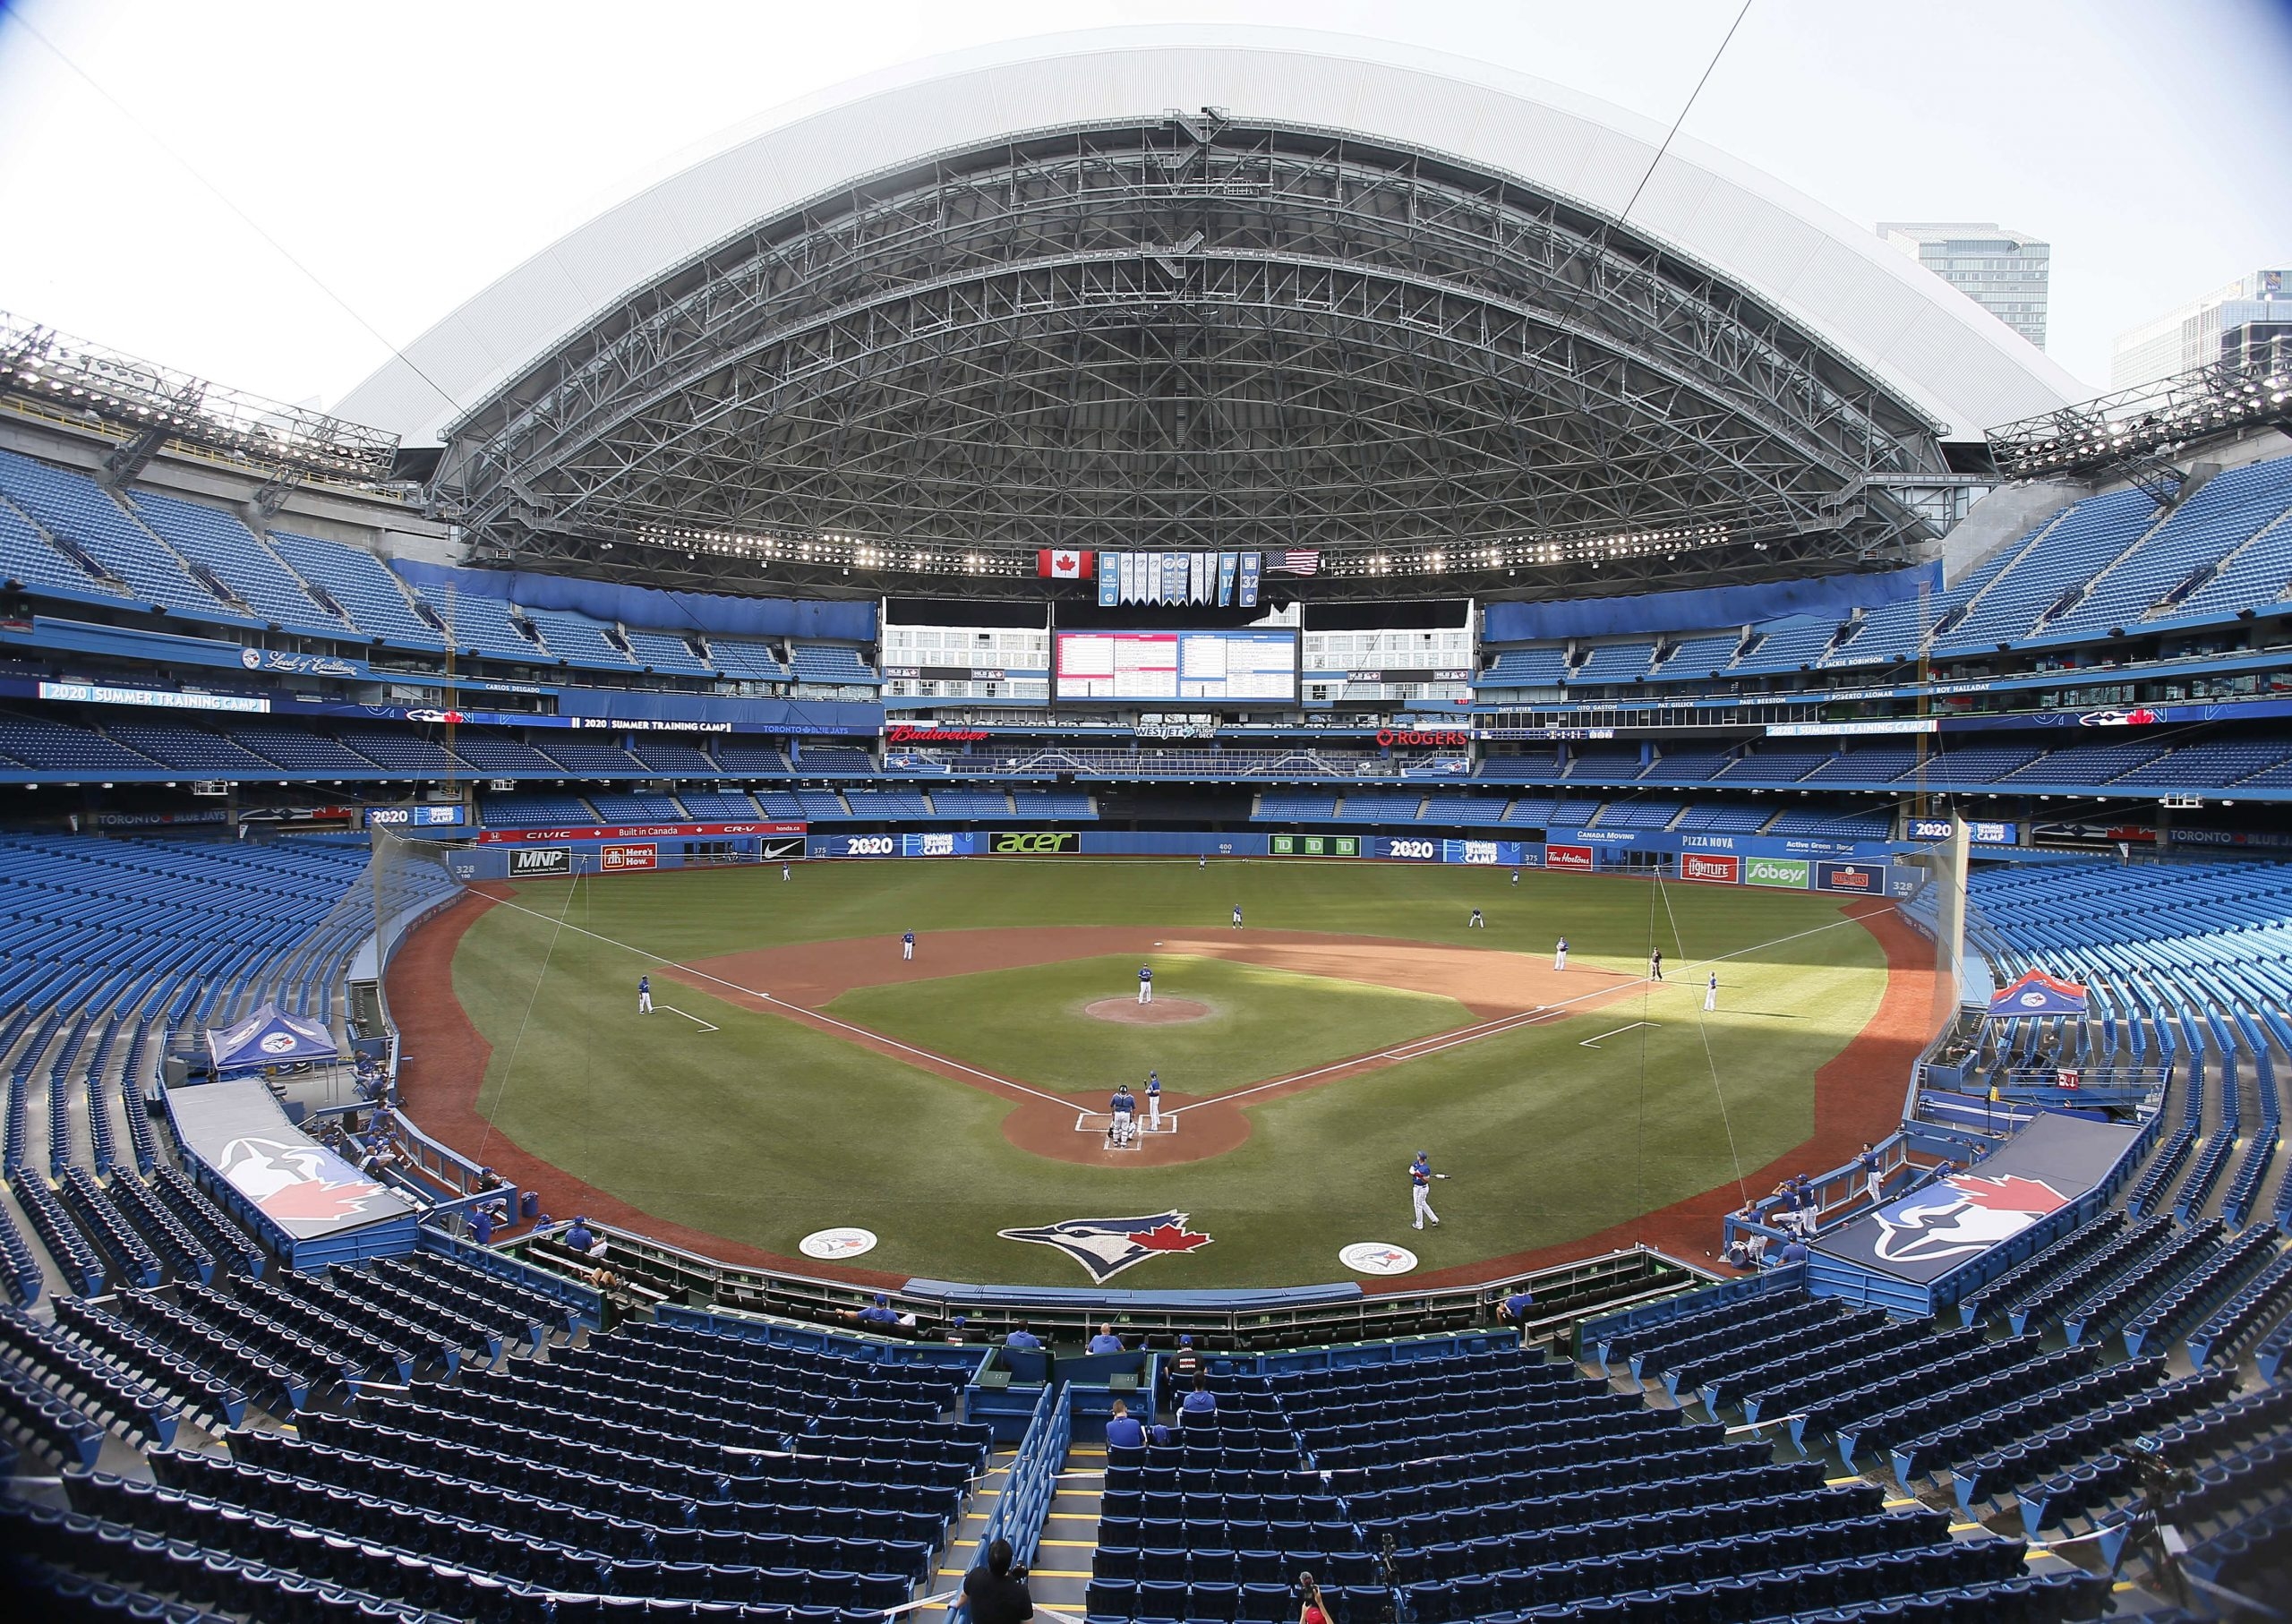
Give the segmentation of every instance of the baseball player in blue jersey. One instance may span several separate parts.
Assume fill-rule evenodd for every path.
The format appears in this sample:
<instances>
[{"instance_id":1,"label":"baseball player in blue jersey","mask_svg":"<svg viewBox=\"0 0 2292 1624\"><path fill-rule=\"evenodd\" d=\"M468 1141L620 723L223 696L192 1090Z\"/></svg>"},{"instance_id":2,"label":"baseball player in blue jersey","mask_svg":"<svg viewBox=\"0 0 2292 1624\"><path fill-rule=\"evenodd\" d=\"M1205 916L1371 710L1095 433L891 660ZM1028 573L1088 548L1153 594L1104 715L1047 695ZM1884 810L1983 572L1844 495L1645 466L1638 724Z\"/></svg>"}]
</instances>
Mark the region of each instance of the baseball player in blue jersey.
<instances>
[{"instance_id":1,"label":"baseball player in blue jersey","mask_svg":"<svg viewBox=\"0 0 2292 1624\"><path fill-rule=\"evenodd\" d=\"M1110 1121L1106 1138L1107 1148L1131 1143L1134 1136L1135 1098L1127 1084L1119 1084L1110 1100Z\"/></svg>"},{"instance_id":2,"label":"baseball player in blue jersey","mask_svg":"<svg viewBox=\"0 0 2292 1624\"><path fill-rule=\"evenodd\" d=\"M1703 1007L1706 1012L1715 1011L1718 988L1718 979L1715 970L1710 974L1707 979Z\"/></svg>"},{"instance_id":3,"label":"baseball player in blue jersey","mask_svg":"<svg viewBox=\"0 0 2292 1624\"><path fill-rule=\"evenodd\" d=\"M1142 1005L1150 1004L1152 1001L1153 973L1150 966L1142 966L1138 972L1138 986L1137 1003Z\"/></svg>"},{"instance_id":4,"label":"baseball player in blue jersey","mask_svg":"<svg viewBox=\"0 0 2292 1624\"><path fill-rule=\"evenodd\" d=\"M648 975L640 976L638 990L638 1005L640 1013L653 1013L653 1003Z\"/></svg>"},{"instance_id":5,"label":"baseball player in blue jersey","mask_svg":"<svg viewBox=\"0 0 2292 1624\"><path fill-rule=\"evenodd\" d=\"M914 958L915 936L913 932L905 932L902 937L902 961L911 961Z\"/></svg>"},{"instance_id":6,"label":"baseball player in blue jersey","mask_svg":"<svg viewBox=\"0 0 2292 1624\"><path fill-rule=\"evenodd\" d=\"M1441 1220L1429 1203L1429 1184L1437 1175L1431 1169L1427 1153L1420 1150L1409 1168L1414 1218L1413 1227L1419 1230L1424 1228L1428 1218L1433 1227L1440 1227Z\"/></svg>"},{"instance_id":7,"label":"baseball player in blue jersey","mask_svg":"<svg viewBox=\"0 0 2292 1624\"><path fill-rule=\"evenodd\" d=\"M1157 1071L1150 1070L1147 1084L1147 1099L1150 1131L1159 1132L1161 1086Z\"/></svg>"},{"instance_id":8,"label":"baseball player in blue jersey","mask_svg":"<svg viewBox=\"0 0 2292 1624\"><path fill-rule=\"evenodd\" d=\"M1244 927L1243 910L1240 905L1235 905L1232 910L1232 928L1239 929Z\"/></svg>"},{"instance_id":9,"label":"baseball player in blue jersey","mask_svg":"<svg viewBox=\"0 0 2292 1624\"><path fill-rule=\"evenodd\" d=\"M1562 971L1566 970L1569 950L1568 940L1563 936L1558 940L1555 952L1554 965L1555 971Z\"/></svg>"}]
</instances>

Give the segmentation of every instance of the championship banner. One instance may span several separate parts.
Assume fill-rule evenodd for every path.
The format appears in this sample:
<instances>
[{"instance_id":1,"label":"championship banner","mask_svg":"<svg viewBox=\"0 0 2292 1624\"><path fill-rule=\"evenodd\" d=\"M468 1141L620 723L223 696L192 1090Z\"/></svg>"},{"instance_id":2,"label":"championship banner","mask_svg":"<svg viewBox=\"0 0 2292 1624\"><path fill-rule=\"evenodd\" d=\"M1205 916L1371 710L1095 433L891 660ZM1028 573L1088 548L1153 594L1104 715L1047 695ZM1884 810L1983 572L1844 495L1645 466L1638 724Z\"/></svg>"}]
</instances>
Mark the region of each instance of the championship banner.
<instances>
[{"instance_id":1,"label":"championship banner","mask_svg":"<svg viewBox=\"0 0 2292 1624\"><path fill-rule=\"evenodd\" d=\"M1239 555L1235 552L1221 552L1219 556L1218 575L1217 604L1220 607L1231 607L1236 580Z\"/></svg>"},{"instance_id":2,"label":"championship banner","mask_svg":"<svg viewBox=\"0 0 2292 1624\"><path fill-rule=\"evenodd\" d=\"M1680 878L1684 881L1715 884L1733 885L1739 882L1740 859L1732 856L1715 856L1689 852L1681 854Z\"/></svg>"},{"instance_id":3,"label":"championship banner","mask_svg":"<svg viewBox=\"0 0 2292 1624\"><path fill-rule=\"evenodd\" d=\"M1259 591L1262 560L1262 553L1252 551L1241 553L1239 560L1236 600L1237 607L1254 608L1259 605Z\"/></svg>"},{"instance_id":4,"label":"championship banner","mask_svg":"<svg viewBox=\"0 0 2292 1624\"><path fill-rule=\"evenodd\" d=\"M992 855L1034 855L1073 854L1080 851L1080 833L1071 831L1013 831L993 833L988 835L988 852Z\"/></svg>"},{"instance_id":5,"label":"championship banner","mask_svg":"<svg viewBox=\"0 0 2292 1624\"><path fill-rule=\"evenodd\" d=\"M1123 569L1127 555L1102 551L1099 554L1097 602L1099 607L1116 607L1122 600Z\"/></svg>"},{"instance_id":6,"label":"championship banner","mask_svg":"<svg viewBox=\"0 0 2292 1624\"><path fill-rule=\"evenodd\" d=\"M1924 1184L1819 1242L1817 1254L1911 1282L1930 1284L2082 1197L2105 1179L2140 1131L2049 1112L2042 1114L1976 1167Z\"/></svg>"}]
</instances>

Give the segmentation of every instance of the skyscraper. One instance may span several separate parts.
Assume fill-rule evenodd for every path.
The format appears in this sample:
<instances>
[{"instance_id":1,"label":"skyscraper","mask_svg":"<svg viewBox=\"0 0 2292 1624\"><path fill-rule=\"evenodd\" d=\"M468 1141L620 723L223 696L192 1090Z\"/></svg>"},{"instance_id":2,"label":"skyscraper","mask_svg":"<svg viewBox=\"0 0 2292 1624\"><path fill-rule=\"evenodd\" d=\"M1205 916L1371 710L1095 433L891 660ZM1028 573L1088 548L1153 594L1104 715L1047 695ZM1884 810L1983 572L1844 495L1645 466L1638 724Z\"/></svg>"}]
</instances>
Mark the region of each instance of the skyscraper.
<instances>
[{"instance_id":1,"label":"skyscraper","mask_svg":"<svg viewBox=\"0 0 2292 1624\"><path fill-rule=\"evenodd\" d=\"M2156 319L2118 335L2112 346L2111 387L2119 389L2152 382L2220 360L2226 348L2244 353L2265 345L2269 337L2292 325L2292 269L2265 269L2253 272Z\"/></svg>"},{"instance_id":2,"label":"skyscraper","mask_svg":"<svg viewBox=\"0 0 2292 1624\"><path fill-rule=\"evenodd\" d=\"M2040 348L2046 344L2049 279L2050 244L1991 222L1880 222L1876 228L1880 236L1964 293Z\"/></svg>"}]
</instances>

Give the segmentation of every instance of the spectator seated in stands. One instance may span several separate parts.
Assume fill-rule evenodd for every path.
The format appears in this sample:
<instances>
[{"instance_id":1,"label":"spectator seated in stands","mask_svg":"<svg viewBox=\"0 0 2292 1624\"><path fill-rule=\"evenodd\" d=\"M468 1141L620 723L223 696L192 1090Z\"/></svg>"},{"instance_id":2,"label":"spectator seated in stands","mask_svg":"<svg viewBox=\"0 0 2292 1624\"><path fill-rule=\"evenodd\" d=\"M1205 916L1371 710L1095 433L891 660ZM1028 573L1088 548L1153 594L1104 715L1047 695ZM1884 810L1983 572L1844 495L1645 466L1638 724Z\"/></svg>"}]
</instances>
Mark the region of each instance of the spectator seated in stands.
<instances>
[{"instance_id":1,"label":"spectator seated in stands","mask_svg":"<svg viewBox=\"0 0 2292 1624\"><path fill-rule=\"evenodd\" d=\"M595 1235L587 1227L585 1217L577 1216L560 1239L567 1249L586 1254L596 1242Z\"/></svg>"},{"instance_id":2,"label":"spectator seated in stands","mask_svg":"<svg viewBox=\"0 0 2292 1624\"><path fill-rule=\"evenodd\" d=\"M1110 1323L1102 1323L1099 1333L1090 1338L1086 1346L1086 1353L1092 1355L1124 1353L1125 1347L1120 1337L1112 1332Z\"/></svg>"},{"instance_id":3,"label":"spectator seated in stands","mask_svg":"<svg viewBox=\"0 0 2292 1624\"><path fill-rule=\"evenodd\" d=\"M856 1318L860 1323L874 1328L894 1328L900 1323L900 1315L889 1305L887 1295L877 1293L870 1304L858 1312Z\"/></svg>"},{"instance_id":4,"label":"spectator seated in stands","mask_svg":"<svg viewBox=\"0 0 2292 1624\"><path fill-rule=\"evenodd\" d=\"M1190 1389L1180 1403L1181 1420L1190 1423L1215 1424L1213 1419L1217 1406L1215 1395L1209 1390L1204 1375L1197 1370Z\"/></svg>"},{"instance_id":5,"label":"spectator seated in stands","mask_svg":"<svg viewBox=\"0 0 2292 1624\"><path fill-rule=\"evenodd\" d=\"M1145 1431L1142 1423L1129 1413L1126 1402L1116 1398L1106 1429L1106 1440L1110 1448L1141 1448L1145 1440Z\"/></svg>"},{"instance_id":6,"label":"spectator seated in stands","mask_svg":"<svg viewBox=\"0 0 2292 1624\"><path fill-rule=\"evenodd\" d=\"M1044 1344L1023 1323L1011 1329L1005 1338L1005 1345L1007 1348L1022 1351L1039 1351Z\"/></svg>"}]
</instances>

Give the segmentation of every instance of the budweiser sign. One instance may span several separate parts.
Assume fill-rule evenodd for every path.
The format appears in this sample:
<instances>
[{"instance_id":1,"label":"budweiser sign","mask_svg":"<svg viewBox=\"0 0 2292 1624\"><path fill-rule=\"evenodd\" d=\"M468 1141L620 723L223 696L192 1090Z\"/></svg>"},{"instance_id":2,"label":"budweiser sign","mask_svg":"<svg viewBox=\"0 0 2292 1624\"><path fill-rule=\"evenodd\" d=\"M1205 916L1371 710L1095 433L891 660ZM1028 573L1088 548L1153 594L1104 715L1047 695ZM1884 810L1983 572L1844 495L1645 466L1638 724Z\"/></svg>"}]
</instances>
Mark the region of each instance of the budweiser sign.
<instances>
[{"instance_id":1,"label":"budweiser sign","mask_svg":"<svg viewBox=\"0 0 2292 1624\"><path fill-rule=\"evenodd\" d=\"M893 724L886 734L887 742L894 744L935 743L966 743L984 741L990 736L984 729L950 729L904 724Z\"/></svg>"},{"instance_id":2,"label":"budweiser sign","mask_svg":"<svg viewBox=\"0 0 2292 1624\"><path fill-rule=\"evenodd\" d=\"M1471 734L1465 731L1431 731L1388 729L1380 730L1376 736L1378 745L1387 748L1459 748L1470 745Z\"/></svg>"}]
</instances>

